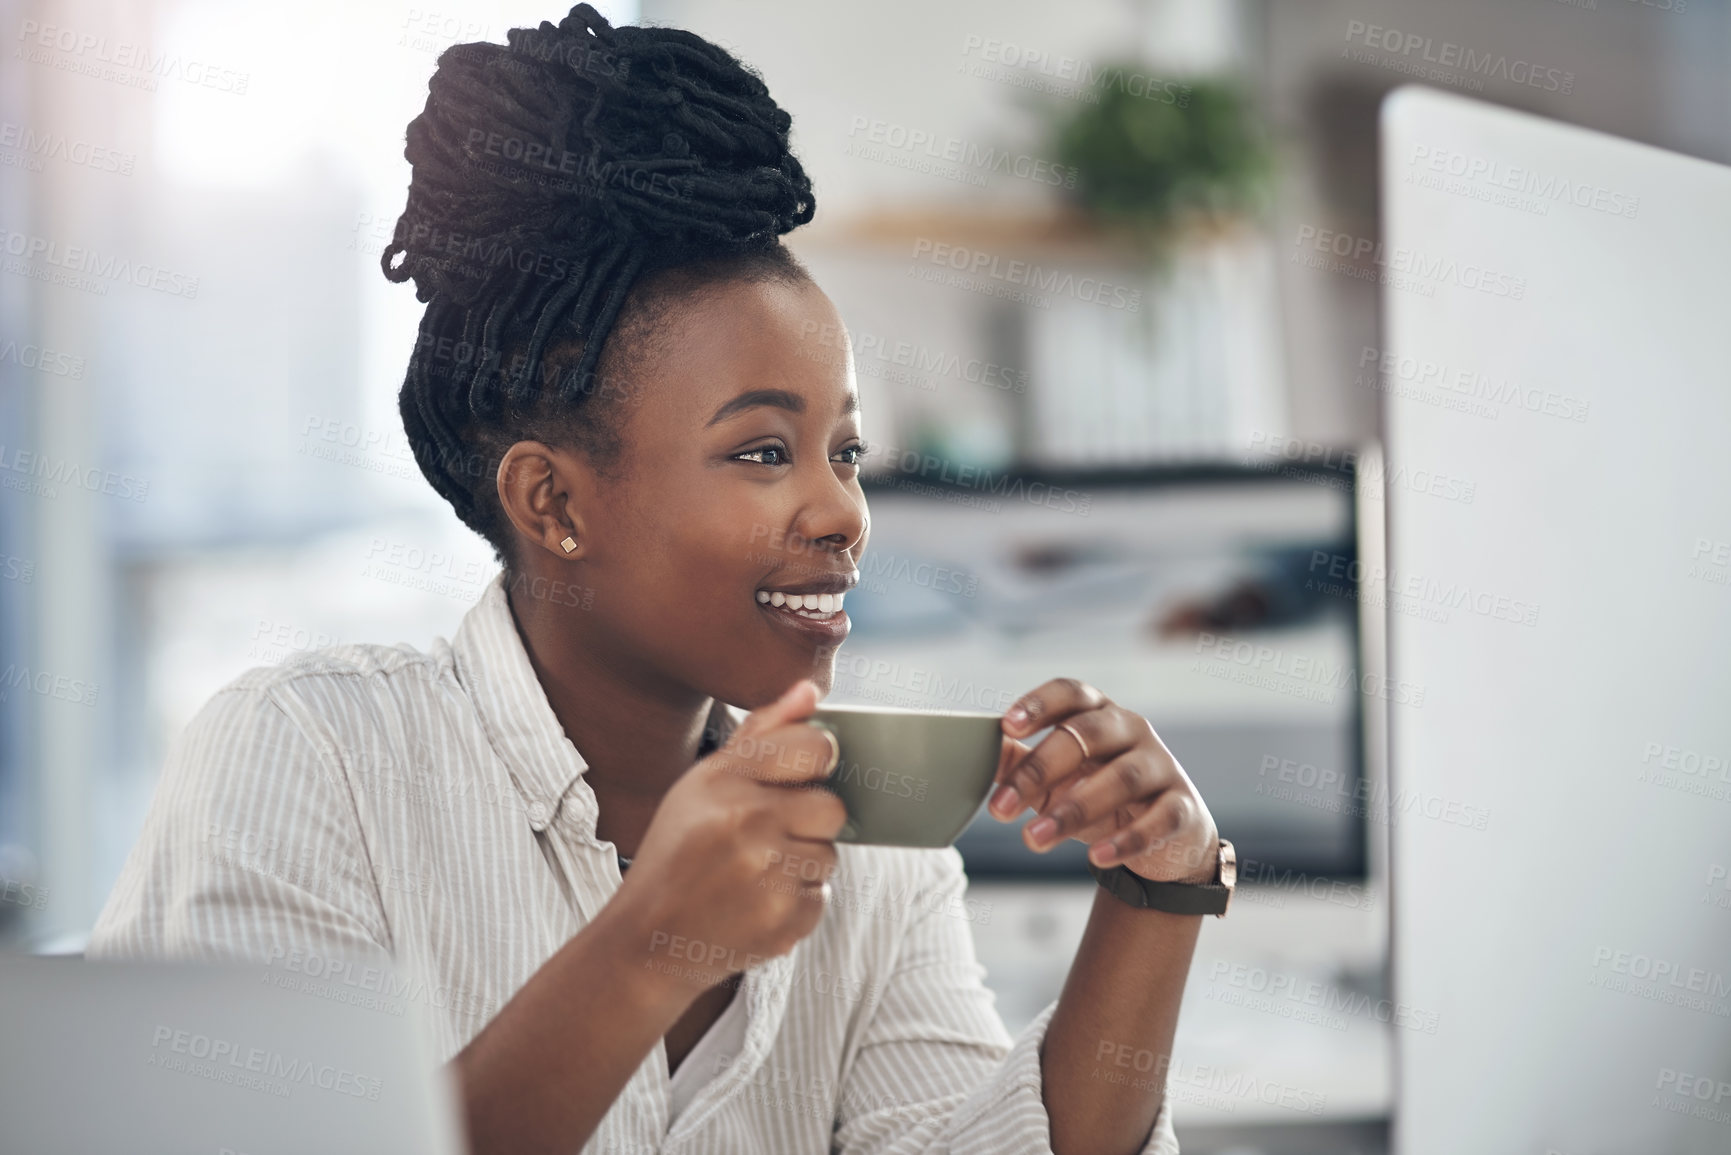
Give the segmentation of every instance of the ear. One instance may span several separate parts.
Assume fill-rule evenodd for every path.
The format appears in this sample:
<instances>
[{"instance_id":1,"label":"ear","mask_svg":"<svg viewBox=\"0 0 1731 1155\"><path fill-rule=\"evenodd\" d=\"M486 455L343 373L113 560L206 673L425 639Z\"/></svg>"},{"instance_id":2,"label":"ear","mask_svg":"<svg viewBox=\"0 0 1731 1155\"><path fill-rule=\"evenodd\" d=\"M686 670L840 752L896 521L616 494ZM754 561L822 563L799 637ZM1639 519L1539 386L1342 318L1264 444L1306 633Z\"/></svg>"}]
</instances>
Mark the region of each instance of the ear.
<instances>
[{"instance_id":1,"label":"ear","mask_svg":"<svg viewBox=\"0 0 1731 1155\"><path fill-rule=\"evenodd\" d=\"M522 548L537 547L564 561L584 557L591 546L583 520L582 511L590 507L596 491L594 472L579 454L527 439L513 444L502 455L496 476L497 492L503 511L522 539ZM568 551L560 544L568 538L575 540L577 548Z\"/></svg>"}]
</instances>

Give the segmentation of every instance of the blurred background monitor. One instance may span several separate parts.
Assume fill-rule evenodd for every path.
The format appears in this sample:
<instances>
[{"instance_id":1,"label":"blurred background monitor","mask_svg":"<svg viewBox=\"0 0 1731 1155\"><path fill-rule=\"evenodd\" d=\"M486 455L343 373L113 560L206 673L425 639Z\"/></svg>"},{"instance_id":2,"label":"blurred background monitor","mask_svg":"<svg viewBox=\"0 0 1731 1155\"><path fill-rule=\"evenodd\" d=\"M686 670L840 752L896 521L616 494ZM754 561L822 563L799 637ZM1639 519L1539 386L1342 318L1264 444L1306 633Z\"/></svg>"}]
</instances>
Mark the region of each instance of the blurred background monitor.
<instances>
[{"instance_id":1,"label":"blurred background monitor","mask_svg":"<svg viewBox=\"0 0 1731 1155\"><path fill-rule=\"evenodd\" d=\"M1073 472L922 475L910 455L866 480L873 522L859 588L848 598L855 629L838 656L833 701L927 709L1006 710L1018 696L1052 677L1073 675L1149 719L1205 796L1219 825L1254 868L1356 878L1366 873L1359 695L1353 691L1359 648L1354 474L1349 456L1343 468L1212 465ZM1019 824L1001 824L982 812L957 843L974 878L1076 879L1084 866L1085 846L1073 841L1043 856L1024 849Z\"/></svg>"}]
</instances>

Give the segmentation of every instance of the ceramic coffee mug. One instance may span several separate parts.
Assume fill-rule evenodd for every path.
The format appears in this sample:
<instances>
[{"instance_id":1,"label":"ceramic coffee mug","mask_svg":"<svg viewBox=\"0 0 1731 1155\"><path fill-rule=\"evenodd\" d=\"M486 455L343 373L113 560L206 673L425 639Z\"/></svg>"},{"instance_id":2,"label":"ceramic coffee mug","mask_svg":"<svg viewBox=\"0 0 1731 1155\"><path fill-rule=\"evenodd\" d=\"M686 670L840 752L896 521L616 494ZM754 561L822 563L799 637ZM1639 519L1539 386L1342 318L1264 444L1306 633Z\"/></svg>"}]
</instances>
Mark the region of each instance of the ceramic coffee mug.
<instances>
[{"instance_id":1,"label":"ceramic coffee mug","mask_svg":"<svg viewBox=\"0 0 1731 1155\"><path fill-rule=\"evenodd\" d=\"M847 808L848 820L836 841L855 843L934 848L948 846L958 837L986 799L992 786L1002 747L1001 715L966 711L931 711L839 705L818 707L808 721L830 730L837 737L841 759L824 785L838 794Z\"/></svg>"}]
</instances>

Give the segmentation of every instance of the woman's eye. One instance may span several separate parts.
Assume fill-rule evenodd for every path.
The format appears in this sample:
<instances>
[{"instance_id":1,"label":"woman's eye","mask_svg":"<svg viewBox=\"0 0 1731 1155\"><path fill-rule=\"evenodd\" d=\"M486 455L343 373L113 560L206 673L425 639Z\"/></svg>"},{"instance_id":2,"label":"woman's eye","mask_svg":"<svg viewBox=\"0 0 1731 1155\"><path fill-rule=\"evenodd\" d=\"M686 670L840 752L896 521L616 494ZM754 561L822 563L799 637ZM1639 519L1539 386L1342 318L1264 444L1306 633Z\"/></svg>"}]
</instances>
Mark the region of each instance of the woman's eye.
<instances>
[{"instance_id":1,"label":"woman's eye","mask_svg":"<svg viewBox=\"0 0 1731 1155\"><path fill-rule=\"evenodd\" d=\"M849 455L843 463L857 466L862 464L871 451L870 447L862 442L848 447L838 453L838 457Z\"/></svg>"},{"instance_id":2,"label":"woman's eye","mask_svg":"<svg viewBox=\"0 0 1731 1155\"><path fill-rule=\"evenodd\" d=\"M735 460L755 459L758 463L772 466L788 464L788 452L784 446L772 445L734 455ZM859 443L840 450L832 460L839 460L844 464L858 466L862 464L871 451L871 447L863 443Z\"/></svg>"},{"instance_id":3,"label":"woman's eye","mask_svg":"<svg viewBox=\"0 0 1731 1155\"><path fill-rule=\"evenodd\" d=\"M786 451L784 447L776 445L772 445L735 455L735 459L747 459L762 455L777 455L775 460L762 460L760 464L773 465L786 464Z\"/></svg>"}]
</instances>

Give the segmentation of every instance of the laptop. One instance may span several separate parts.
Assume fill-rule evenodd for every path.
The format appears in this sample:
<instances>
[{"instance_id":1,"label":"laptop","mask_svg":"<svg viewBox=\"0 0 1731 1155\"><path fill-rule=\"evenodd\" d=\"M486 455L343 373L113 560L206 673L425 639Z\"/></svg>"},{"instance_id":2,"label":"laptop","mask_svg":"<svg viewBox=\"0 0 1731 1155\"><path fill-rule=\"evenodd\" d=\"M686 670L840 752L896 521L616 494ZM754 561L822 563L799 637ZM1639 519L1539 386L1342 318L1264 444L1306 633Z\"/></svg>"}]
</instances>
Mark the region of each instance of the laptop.
<instances>
[{"instance_id":1,"label":"laptop","mask_svg":"<svg viewBox=\"0 0 1731 1155\"><path fill-rule=\"evenodd\" d=\"M436 1062L415 1006L354 997L349 987L308 982L267 965L131 962L0 953L0 1151L34 1154L206 1155L390 1155L460 1155L465 1151L451 1078Z\"/></svg>"}]
</instances>

